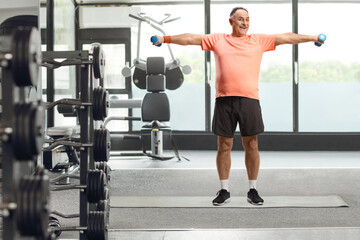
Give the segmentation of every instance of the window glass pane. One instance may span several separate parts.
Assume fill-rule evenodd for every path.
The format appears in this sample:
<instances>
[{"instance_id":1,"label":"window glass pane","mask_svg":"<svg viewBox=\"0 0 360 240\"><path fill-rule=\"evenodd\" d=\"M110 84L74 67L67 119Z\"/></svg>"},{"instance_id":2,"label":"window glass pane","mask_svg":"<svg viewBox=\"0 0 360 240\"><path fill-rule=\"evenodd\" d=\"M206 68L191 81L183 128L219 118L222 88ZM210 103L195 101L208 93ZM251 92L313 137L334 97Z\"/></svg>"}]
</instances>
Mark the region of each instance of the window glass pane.
<instances>
[{"instance_id":1,"label":"window glass pane","mask_svg":"<svg viewBox=\"0 0 360 240\"><path fill-rule=\"evenodd\" d=\"M168 96L171 109L171 117L170 122L172 130L195 130L204 131L205 127L205 104L204 100L205 96L204 81L204 54L200 46L182 46L170 44L174 57L180 60L181 65L191 65L192 71L191 75L184 75L184 81L181 87L175 90L166 90L165 92ZM172 5L150 6L152 5L141 6L141 11L159 21L165 18L165 14L171 14L170 18L182 17L178 20L174 21L158 26L163 29L167 35L176 35L184 33L189 33L204 34L204 17L202 4L196 5L191 5ZM150 39L152 35L164 35L144 22L141 27L140 47L139 58L146 60L147 57L154 56L163 56L167 64L171 59L170 51L165 43L162 47L156 47L151 44ZM132 61L137 55L138 27L132 27L132 37ZM132 87L133 93L133 98L143 98L147 91L137 88L133 83ZM141 123L134 123L134 130L139 130L141 127ZM134 116L139 116L140 109L134 109Z\"/></svg>"},{"instance_id":2,"label":"window glass pane","mask_svg":"<svg viewBox=\"0 0 360 240\"><path fill-rule=\"evenodd\" d=\"M111 120L106 126L107 129L112 132L113 131L129 131L129 123L128 121L120 120ZM127 117L128 115L128 109L122 108L109 108L108 114L108 118L111 117ZM111 94L110 96L110 100L112 99L123 100L128 99L128 95L124 94Z\"/></svg>"},{"instance_id":3,"label":"window glass pane","mask_svg":"<svg viewBox=\"0 0 360 240\"><path fill-rule=\"evenodd\" d=\"M71 1L65 0L54 0L54 17L55 21L54 23L55 33L54 38L55 36L55 51L62 50L75 50L75 25L74 21L75 17L75 9L74 5Z\"/></svg>"},{"instance_id":4,"label":"window glass pane","mask_svg":"<svg viewBox=\"0 0 360 240\"><path fill-rule=\"evenodd\" d=\"M125 44L101 44L104 52L106 61L105 66L104 87L107 89L115 88L118 89L125 89L125 77L121 74L121 70L125 65ZM90 50L91 44L83 44L83 50Z\"/></svg>"},{"instance_id":5,"label":"window glass pane","mask_svg":"<svg viewBox=\"0 0 360 240\"><path fill-rule=\"evenodd\" d=\"M61 114L59 114L57 110L57 106L56 105L54 112L54 119L55 121L54 126L74 126L77 124L76 117L65 117ZM73 98L73 96L69 95L62 95L58 94L57 96L56 94L54 101L56 101L60 99L67 98Z\"/></svg>"},{"instance_id":6,"label":"window glass pane","mask_svg":"<svg viewBox=\"0 0 360 240\"><path fill-rule=\"evenodd\" d=\"M292 47L289 45L278 46L276 50L264 53L261 65L260 74L259 93L262 112L265 127L265 131L292 131ZM272 34L288 32L292 32L291 0L287 3L281 4L241 4L248 10L250 18L250 26L248 34ZM232 30L231 26L228 20L231 10L240 5L228 4L211 4L211 33L226 33L230 34ZM212 81L212 113L214 108L215 88L215 66L214 59L212 56L212 73L211 77Z\"/></svg>"},{"instance_id":7,"label":"window glass pane","mask_svg":"<svg viewBox=\"0 0 360 240\"><path fill-rule=\"evenodd\" d=\"M360 131L360 112L359 108L360 98L360 61L358 55L360 51L360 45L352 43L352 40L360 38L360 29L354 25L354 16L357 16L360 10L360 4L340 3L315 4L299 3L299 32L309 34L316 35L322 33L326 34L328 38L325 45L316 48L313 43L303 44L299 44L299 58L300 62L299 69L299 130L304 131L319 132L323 131L328 132L335 132Z\"/></svg>"}]
</instances>

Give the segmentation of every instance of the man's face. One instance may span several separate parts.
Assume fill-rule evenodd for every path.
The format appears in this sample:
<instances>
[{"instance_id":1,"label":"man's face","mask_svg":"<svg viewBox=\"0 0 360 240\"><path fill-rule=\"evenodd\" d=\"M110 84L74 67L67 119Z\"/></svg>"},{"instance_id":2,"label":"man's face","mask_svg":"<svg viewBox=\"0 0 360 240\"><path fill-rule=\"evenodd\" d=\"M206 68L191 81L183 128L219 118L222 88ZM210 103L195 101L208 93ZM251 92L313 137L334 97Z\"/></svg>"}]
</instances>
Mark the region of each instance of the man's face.
<instances>
[{"instance_id":1,"label":"man's face","mask_svg":"<svg viewBox=\"0 0 360 240\"><path fill-rule=\"evenodd\" d=\"M240 9L235 12L235 14L229 20L229 21L232 26L233 30L233 34L236 36L244 36L246 35L249 28L250 22L249 16L247 11Z\"/></svg>"}]
</instances>

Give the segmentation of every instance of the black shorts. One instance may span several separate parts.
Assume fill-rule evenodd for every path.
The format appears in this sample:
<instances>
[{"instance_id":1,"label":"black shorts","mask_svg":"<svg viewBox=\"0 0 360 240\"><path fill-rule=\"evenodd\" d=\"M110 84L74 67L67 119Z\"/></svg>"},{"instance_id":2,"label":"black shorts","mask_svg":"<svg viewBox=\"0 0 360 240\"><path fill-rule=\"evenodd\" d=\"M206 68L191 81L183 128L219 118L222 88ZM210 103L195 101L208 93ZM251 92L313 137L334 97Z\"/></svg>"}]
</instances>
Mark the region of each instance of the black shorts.
<instances>
[{"instance_id":1,"label":"black shorts","mask_svg":"<svg viewBox=\"0 0 360 240\"><path fill-rule=\"evenodd\" d=\"M259 100L243 97L231 96L229 97L220 97L216 98L213 120L212 125L212 129L213 133L219 136L233 138L238 122L240 128L241 136L252 136L264 132L264 127Z\"/></svg>"}]
</instances>

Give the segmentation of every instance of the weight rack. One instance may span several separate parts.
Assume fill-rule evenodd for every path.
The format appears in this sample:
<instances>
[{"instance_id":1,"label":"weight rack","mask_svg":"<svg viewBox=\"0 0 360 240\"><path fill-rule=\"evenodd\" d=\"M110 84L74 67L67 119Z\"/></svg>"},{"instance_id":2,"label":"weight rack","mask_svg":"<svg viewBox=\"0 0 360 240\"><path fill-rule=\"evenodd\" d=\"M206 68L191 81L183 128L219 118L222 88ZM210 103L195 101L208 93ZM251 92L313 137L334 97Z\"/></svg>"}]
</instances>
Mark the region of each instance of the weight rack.
<instances>
[{"instance_id":1,"label":"weight rack","mask_svg":"<svg viewBox=\"0 0 360 240\"><path fill-rule=\"evenodd\" d=\"M2 202L1 206L3 221L3 239L8 239L12 240L23 239L25 236L41 238L47 237L47 228L44 219L47 221L49 212L48 206L49 188L49 177L43 172L39 172L34 174L35 164L43 143L44 112L40 101L34 102L30 102L26 95L27 90L32 86L36 86L38 79L39 64L41 60L40 43L40 39L39 32L34 28L17 28L12 35L5 35L0 37L0 59L2 70L1 84L2 86L2 113L0 133L2 142ZM23 144L23 153L19 154L17 151ZM26 221L27 217L32 218L33 222ZM35 229L30 229L36 225ZM32 211L32 215L28 213Z\"/></svg>"},{"instance_id":2,"label":"weight rack","mask_svg":"<svg viewBox=\"0 0 360 240\"><path fill-rule=\"evenodd\" d=\"M89 51L67 51L43 52L43 66L54 69L63 66L70 66L77 65L81 67L80 82L80 99L81 105L78 109L78 116L80 127L80 143L83 147L80 147L80 185L87 185L88 180L87 177L90 169L95 169L94 156L92 149L94 141L94 119L94 115L92 109L94 106L90 103L94 103L93 93L94 85L94 78L102 78L104 69L102 68L105 64L105 60L102 52L96 52L98 48L94 48L91 61ZM89 204L87 190L82 188L80 192L79 227L75 227L80 230L79 232L79 239L84 240L88 238L86 231L88 224L89 214L93 207ZM61 62L57 62L53 59L67 59Z\"/></svg>"}]
</instances>

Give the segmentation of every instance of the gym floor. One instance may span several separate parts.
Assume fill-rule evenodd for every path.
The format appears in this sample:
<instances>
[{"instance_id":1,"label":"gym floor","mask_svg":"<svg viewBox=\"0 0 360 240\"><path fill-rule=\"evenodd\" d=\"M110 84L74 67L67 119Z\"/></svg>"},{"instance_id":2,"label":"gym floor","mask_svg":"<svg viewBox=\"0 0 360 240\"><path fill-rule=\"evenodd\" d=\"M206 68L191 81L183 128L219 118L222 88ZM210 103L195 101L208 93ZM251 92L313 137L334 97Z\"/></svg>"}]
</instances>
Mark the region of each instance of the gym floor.
<instances>
[{"instance_id":1,"label":"gym floor","mask_svg":"<svg viewBox=\"0 0 360 240\"><path fill-rule=\"evenodd\" d=\"M244 209L206 208L202 209L128 208L110 208L109 239L127 239L131 240L144 239L150 240L195 239L268 239L305 239L334 240L344 239L348 240L357 239L360 233L360 225L358 219L360 215L360 165L358 159L360 152L260 152L261 158L261 167L258 185L258 189L264 197L268 196L303 195L321 195L336 194L342 197L350 207L346 208L316 208ZM181 155L189 159L180 162L175 159L167 161L162 161L141 157L120 157L112 156L108 163L111 168L110 195L117 196L214 196L219 187L215 164L216 151L180 151ZM244 152L235 150L232 154L232 170L230 180L230 189L233 196L245 196L247 187L246 173L243 158ZM78 212L78 206L74 205L73 199L79 197L75 191L67 191L60 195L52 194L51 204L53 208L69 213ZM79 235L75 232L63 232L59 239L77 239ZM59 219L64 226L76 225L76 219Z\"/></svg>"}]
</instances>

